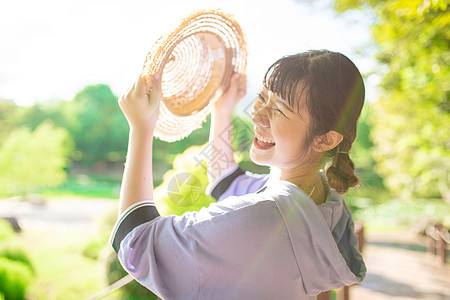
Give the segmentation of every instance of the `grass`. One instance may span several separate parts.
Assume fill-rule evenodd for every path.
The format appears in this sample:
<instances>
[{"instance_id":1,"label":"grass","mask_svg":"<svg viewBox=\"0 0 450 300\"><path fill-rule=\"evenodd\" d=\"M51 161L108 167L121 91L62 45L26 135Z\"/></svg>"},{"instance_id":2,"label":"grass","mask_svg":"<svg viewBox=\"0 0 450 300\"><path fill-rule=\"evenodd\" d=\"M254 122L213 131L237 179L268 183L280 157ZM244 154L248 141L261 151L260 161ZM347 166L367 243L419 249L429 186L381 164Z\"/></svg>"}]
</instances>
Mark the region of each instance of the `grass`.
<instances>
[{"instance_id":1,"label":"grass","mask_svg":"<svg viewBox=\"0 0 450 300\"><path fill-rule=\"evenodd\" d=\"M50 231L38 231L28 230L21 233L19 237L21 241L27 249L36 269L36 277L34 281L27 291L27 299L33 300L36 299L64 299L66 300L85 299L101 290L107 285L105 275L99 263L82 255L82 251L86 244L94 235L93 233L79 232L59 232L55 229Z\"/></svg>"},{"instance_id":2,"label":"grass","mask_svg":"<svg viewBox=\"0 0 450 300\"><path fill-rule=\"evenodd\" d=\"M120 189L121 179L109 176L81 175L71 175L64 184L56 188L49 188L38 191L38 193L46 197L69 197L73 196L91 198L114 198L118 199Z\"/></svg>"},{"instance_id":3,"label":"grass","mask_svg":"<svg viewBox=\"0 0 450 300\"><path fill-rule=\"evenodd\" d=\"M56 228L54 229L45 231L31 230L25 230L17 236L19 241L24 246L28 253L35 268L35 278L27 290L26 300L42 300L59 299L70 300L87 299L97 294L105 289L109 285L106 278L105 264L101 257L98 261L82 254L93 240L99 240L99 234L96 232L72 231L74 230L64 232ZM106 300L136 299L128 296L126 298L119 289L102 298Z\"/></svg>"},{"instance_id":4,"label":"grass","mask_svg":"<svg viewBox=\"0 0 450 300\"><path fill-rule=\"evenodd\" d=\"M66 182L60 186L55 188L50 188L40 189L37 193L47 198L68 197L102 198L107 198L118 199L120 190L121 182L122 179L117 177L96 175L73 175L68 178ZM154 182L155 188L161 183L161 179L156 178Z\"/></svg>"}]
</instances>

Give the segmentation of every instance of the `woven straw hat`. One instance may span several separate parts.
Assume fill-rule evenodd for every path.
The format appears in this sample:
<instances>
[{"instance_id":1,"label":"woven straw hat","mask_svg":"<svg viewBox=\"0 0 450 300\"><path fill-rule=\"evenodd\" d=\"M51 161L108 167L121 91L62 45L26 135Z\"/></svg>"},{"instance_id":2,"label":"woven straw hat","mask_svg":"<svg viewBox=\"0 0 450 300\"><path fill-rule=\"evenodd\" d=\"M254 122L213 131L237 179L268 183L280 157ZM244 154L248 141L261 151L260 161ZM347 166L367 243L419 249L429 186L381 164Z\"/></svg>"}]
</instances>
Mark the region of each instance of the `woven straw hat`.
<instances>
[{"instance_id":1,"label":"woven straw hat","mask_svg":"<svg viewBox=\"0 0 450 300\"><path fill-rule=\"evenodd\" d=\"M229 86L230 78L233 72L245 73L246 65L246 44L241 27L232 17L217 10L210 10L196 12L183 20L171 33L162 37L156 42L147 56L143 70L143 75L151 75L161 72L162 86L162 99L159 107L160 113L153 136L162 140L170 142L179 140L187 136L193 131L201 127L207 116L211 111L215 102ZM148 92L151 90L150 77L147 82Z\"/></svg>"}]
</instances>

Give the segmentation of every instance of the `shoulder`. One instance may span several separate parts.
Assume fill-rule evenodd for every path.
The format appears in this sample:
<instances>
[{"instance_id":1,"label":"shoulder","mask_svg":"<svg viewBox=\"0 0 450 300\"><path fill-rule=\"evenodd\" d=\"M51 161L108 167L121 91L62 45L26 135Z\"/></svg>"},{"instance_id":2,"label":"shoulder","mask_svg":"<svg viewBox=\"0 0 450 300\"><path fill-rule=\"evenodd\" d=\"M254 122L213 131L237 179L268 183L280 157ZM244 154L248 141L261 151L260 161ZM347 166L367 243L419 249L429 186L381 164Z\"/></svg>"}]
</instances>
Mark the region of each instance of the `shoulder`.
<instances>
[{"instance_id":1,"label":"shoulder","mask_svg":"<svg viewBox=\"0 0 450 300\"><path fill-rule=\"evenodd\" d=\"M262 194L251 193L239 196L230 196L219 202L210 204L209 206L201 209L197 212L190 212L191 217L195 219L195 223L199 223L216 219L227 218L239 218L244 214L251 213L255 215L266 210L277 210L275 200L270 196Z\"/></svg>"},{"instance_id":2,"label":"shoulder","mask_svg":"<svg viewBox=\"0 0 450 300\"><path fill-rule=\"evenodd\" d=\"M221 176L210 182L205 192L206 194L211 196L220 201L230 196L239 196L255 192L264 186L267 181L269 177L269 174L255 174L251 172L242 170L237 164L228 170L224 172Z\"/></svg>"},{"instance_id":3,"label":"shoulder","mask_svg":"<svg viewBox=\"0 0 450 300\"><path fill-rule=\"evenodd\" d=\"M323 217L318 207L310 197L302 190L295 185L287 181L280 180L269 182L267 189L262 193L265 197L273 199L273 200L276 205L279 212L286 224L287 228L295 228L305 230L310 226L305 227L306 224L314 224L323 223Z\"/></svg>"},{"instance_id":4,"label":"shoulder","mask_svg":"<svg viewBox=\"0 0 450 300\"><path fill-rule=\"evenodd\" d=\"M275 223L279 222L282 218L274 199L263 194L256 194L254 193L241 196L231 196L219 202L211 204L208 208L203 208L197 212L189 212L182 217L189 219L186 230L192 235L213 236L224 236L220 233L228 234L232 233L236 235L257 234L256 231L260 231L271 227Z\"/></svg>"}]
</instances>

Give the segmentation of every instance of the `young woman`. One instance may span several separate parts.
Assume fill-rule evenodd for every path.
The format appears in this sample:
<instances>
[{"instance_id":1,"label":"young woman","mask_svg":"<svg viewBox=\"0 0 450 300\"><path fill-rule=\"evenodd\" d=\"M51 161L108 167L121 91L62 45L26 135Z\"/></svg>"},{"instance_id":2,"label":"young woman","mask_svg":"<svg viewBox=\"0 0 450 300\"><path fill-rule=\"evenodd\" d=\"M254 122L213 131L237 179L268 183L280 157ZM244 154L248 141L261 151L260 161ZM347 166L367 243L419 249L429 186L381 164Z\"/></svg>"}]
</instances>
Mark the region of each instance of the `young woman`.
<instances>
[{"instance_id":1,"label":"young woman","mask_svg":"<svg viewBox=\"0 0 450 300\"><path fill-rule=\"evenodd\" d=\"M222 160L209 161L208 172L211 181L206 191L219 201L197 212L188 212L181 216L159 217L153 198L152 169L152 133L158 117L157 112L147 118L148 109L144 78L140 77L132 88L118 100L130 126L130 136L127 160L121 191L119 217L111 238L111 242L126 270L142 284L164 299L314 299L319 292L359 282L364 278L366 269L357 245L352 217L345 203L340 195L358 183L349 151L356 136L356 126L364 101L364 85L361 75L353 63L342 54L324 50L319 50L283 57L272 65L267 72L252 111L255 138L250 151L251 158L255 163L272 167L269 175L259 175L242 171L237 164L227 165L233 158L230 128L232 109L245 94L246 77L234 74L229 88L216 104L213 114L210 139L213 149L220 149ZM158 103L160 96L160 80L157 74L152 81L154 88L150 97L150 103ZM321 170L322 164L329 156L332 162L324 174Z\"/></svg>"}]
</instances>

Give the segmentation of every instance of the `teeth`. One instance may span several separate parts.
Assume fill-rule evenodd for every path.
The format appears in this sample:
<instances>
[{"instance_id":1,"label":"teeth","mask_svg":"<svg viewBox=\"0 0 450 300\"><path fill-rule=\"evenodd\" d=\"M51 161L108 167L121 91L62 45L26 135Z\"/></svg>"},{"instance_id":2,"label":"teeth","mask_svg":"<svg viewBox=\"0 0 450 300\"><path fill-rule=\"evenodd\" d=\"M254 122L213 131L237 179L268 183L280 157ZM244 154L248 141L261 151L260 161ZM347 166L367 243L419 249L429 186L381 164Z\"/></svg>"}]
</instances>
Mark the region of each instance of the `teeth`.
<instances>
[{"instance_id":1,"label":"teeth","mask_svg":"<svg viewBox=\"0 0 450 300\"><path fill-rule=\"evenodd\" d=\"M255 132L255 134L258 140L262 141L266 143L269 143L273 144L275 142L262 136Z\"/></svg>"}]
</instances>

